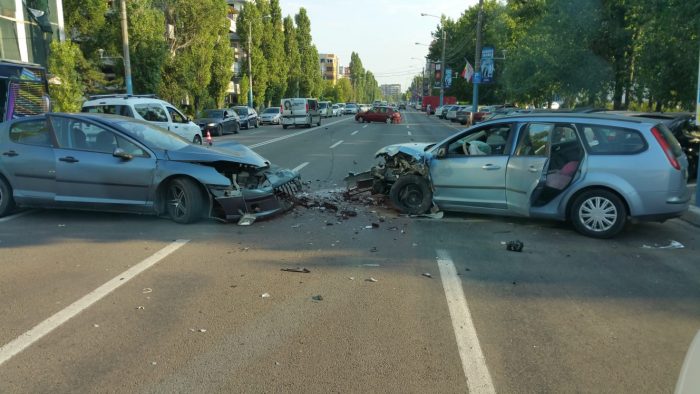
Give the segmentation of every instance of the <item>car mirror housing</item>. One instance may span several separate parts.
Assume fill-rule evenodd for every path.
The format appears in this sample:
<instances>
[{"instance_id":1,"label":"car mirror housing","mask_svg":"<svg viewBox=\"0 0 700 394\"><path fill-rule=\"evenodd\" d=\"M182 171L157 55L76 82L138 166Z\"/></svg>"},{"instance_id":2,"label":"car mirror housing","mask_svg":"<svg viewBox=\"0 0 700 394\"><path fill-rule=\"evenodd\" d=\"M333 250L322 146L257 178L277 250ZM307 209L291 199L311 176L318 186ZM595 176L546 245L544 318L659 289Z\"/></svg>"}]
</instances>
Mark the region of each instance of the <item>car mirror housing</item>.
<instances>
[{"instance_id":1,"label":"car mirror housing","mask_svg":"<svg viewBox=\"0 0 700 394\"><path fill-rule=\"evenodd\" d=\"M446 157L447 153L447 151L445 147L440 147L437 151L437 155L435 156L439 159L443 159L442 158Z\"/></svg>"},{"instance_id":2,"label":"car mirror housing","mask_svg":"<svg viewBox=\"0 0 700 394\"><path fill-rule=\"evenodd\" d=\"M121 159L127 161L127 160L131 160L133 157L131 154L127 153L124 149L120 148L115 148L113 152L113 156Z\"/></svg>"}]
</instances>

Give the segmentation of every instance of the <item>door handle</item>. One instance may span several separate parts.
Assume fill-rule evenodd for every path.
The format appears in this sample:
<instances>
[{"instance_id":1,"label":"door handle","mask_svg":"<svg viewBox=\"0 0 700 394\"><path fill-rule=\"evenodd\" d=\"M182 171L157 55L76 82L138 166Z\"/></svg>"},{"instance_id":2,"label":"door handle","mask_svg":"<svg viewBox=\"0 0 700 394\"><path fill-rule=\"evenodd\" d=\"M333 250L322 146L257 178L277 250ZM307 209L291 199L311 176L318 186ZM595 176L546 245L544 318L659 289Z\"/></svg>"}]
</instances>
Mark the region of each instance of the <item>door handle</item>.
<instances>
[{"instance_id":1,"label":"door handle","mask_svg":"<svg viewBox=\"0 0 700 394\"><path fill-rule=\"evenodd\" d=\"M492 164L486 164L482 166L482 169L487 170L496 170L501 168L500 166Z\"/></svg>"},{"instance_id":2,"label":"door handle","mask_svg":"<svg viewBox=\"0 0 700 394\"><path fill-rule=\"evenodd\" d=\"M2 155L10 157L18 156L18 152L17 154L14 150L9 150L11 151L3 152Z\"/></svg>"},{"instance_id":3,"label":"door handle","mask_svg":"<svg viewBox=\"0 0 700 394\"><path fill-rule=\"evenodd\" d=\"M530 167L529 165L528 171L534 173L538 172L539 170L538 168L532 165Z\"/></svg>"},{"instance_id":4,"label":"door handle","mask_svg":"<svg viewBox=\"0 0 700 394\"><path fill-rule=\"evenodd\" d=\"M65 157L59 158L59 160L64 162L71 163L75 163L80 161L71 156L69 156Z\"/></svg>"}]
</instances>

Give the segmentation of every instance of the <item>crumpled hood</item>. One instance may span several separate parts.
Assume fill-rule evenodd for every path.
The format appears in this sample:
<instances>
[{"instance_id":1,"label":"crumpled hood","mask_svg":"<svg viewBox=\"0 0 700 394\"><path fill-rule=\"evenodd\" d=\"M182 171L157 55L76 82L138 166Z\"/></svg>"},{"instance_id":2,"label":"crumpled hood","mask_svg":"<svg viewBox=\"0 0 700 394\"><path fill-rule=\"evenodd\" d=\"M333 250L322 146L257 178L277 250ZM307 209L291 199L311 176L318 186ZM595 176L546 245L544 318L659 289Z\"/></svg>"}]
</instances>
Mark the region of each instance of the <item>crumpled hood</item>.
<instances>
[{"instance_id":1,"label":"crumpled hood","mask_svg":"<svg viewBox=\"0 0 700 394\"><path fill-rule=\"evenodd\" d=\"M375 157L385 154L391 157L395 155L400 152L418 158L422 158L425 154L425 148L431 145L434 145L434 143L405 143L403 144L398 144L390 145L380 149L375 155Z\"/></svg>"},{"instance_id":2,"label":"crumpled hood","mask_svg":"<svg viewBox=\"0 0 700 394\"><path fill-rule=\"evenodd\" d=\"M219 118L198 118L193 121L194 123L199 125L199 124L218 123L219 123L223 120Z\"/></svg>"},{"instance_id":3,"label":"crumpled hood","mask_svg":"<svg viewBox=\"0 0 700 394\"><path fill-rule=\"evenodd\" d=\"M225 148L221 147L210 147L195 145L189 145L182 149L175 151L168 151L167 154L170 160L186 162L207 162L228 161L260 167L267 167L271 163L246 146L239 143L233 143L227 144Z\"/></svg>"}]
</instances>

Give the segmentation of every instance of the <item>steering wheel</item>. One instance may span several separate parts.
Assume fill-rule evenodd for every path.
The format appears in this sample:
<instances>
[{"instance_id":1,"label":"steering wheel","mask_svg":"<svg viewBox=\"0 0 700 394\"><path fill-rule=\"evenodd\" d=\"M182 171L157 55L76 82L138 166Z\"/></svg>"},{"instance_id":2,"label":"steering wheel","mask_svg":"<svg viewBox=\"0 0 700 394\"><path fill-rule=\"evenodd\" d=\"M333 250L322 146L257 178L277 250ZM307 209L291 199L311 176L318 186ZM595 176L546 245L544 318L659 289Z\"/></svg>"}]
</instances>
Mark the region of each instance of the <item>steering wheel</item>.
<instances>
[{"instance_id":1,"label":"steering wheel","mask_svg":"<svg viewBox=\"0 0 700 394\"><path fill-rule=\"evenodd\" d=\"M463 141L462 143L462 147L463 153L467 156L469 156L469 146L467 141Z\"/></svg>"}]
</instances>

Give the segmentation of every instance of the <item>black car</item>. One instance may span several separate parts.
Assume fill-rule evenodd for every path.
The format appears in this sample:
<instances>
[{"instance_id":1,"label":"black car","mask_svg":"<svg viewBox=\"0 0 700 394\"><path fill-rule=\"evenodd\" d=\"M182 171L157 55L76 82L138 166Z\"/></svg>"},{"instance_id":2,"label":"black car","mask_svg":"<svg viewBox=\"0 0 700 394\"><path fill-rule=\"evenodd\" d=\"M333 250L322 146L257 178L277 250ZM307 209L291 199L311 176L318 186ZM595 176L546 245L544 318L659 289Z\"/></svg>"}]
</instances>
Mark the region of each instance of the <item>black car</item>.
<instances>
[{"instance_id":1,"label":"black car","mask_svg":"<svg viewBox=\"0 0 700 394\"><path fill-rule=\"evenodd\" d=\"M221 136L225 133L238 133L240 129L240 119L238 115L234 110L226 109L209 109L201 112L196 120L193 122L198 125L205 136L208 131L215 136Z\"/></svg>"},{"instance_id":2,"label":"black car","mask_svg":"<svg viewBox=\"0 0 700 394\"><path fill-rule=\"evenodd\" d=\"M232 108L238 115L240 119L240 125L248 130L251 126L257 128L259 127L260 123L257 112L256 113L255 109L244 106L237 106Z\"/></svg>"}]
</instances>

